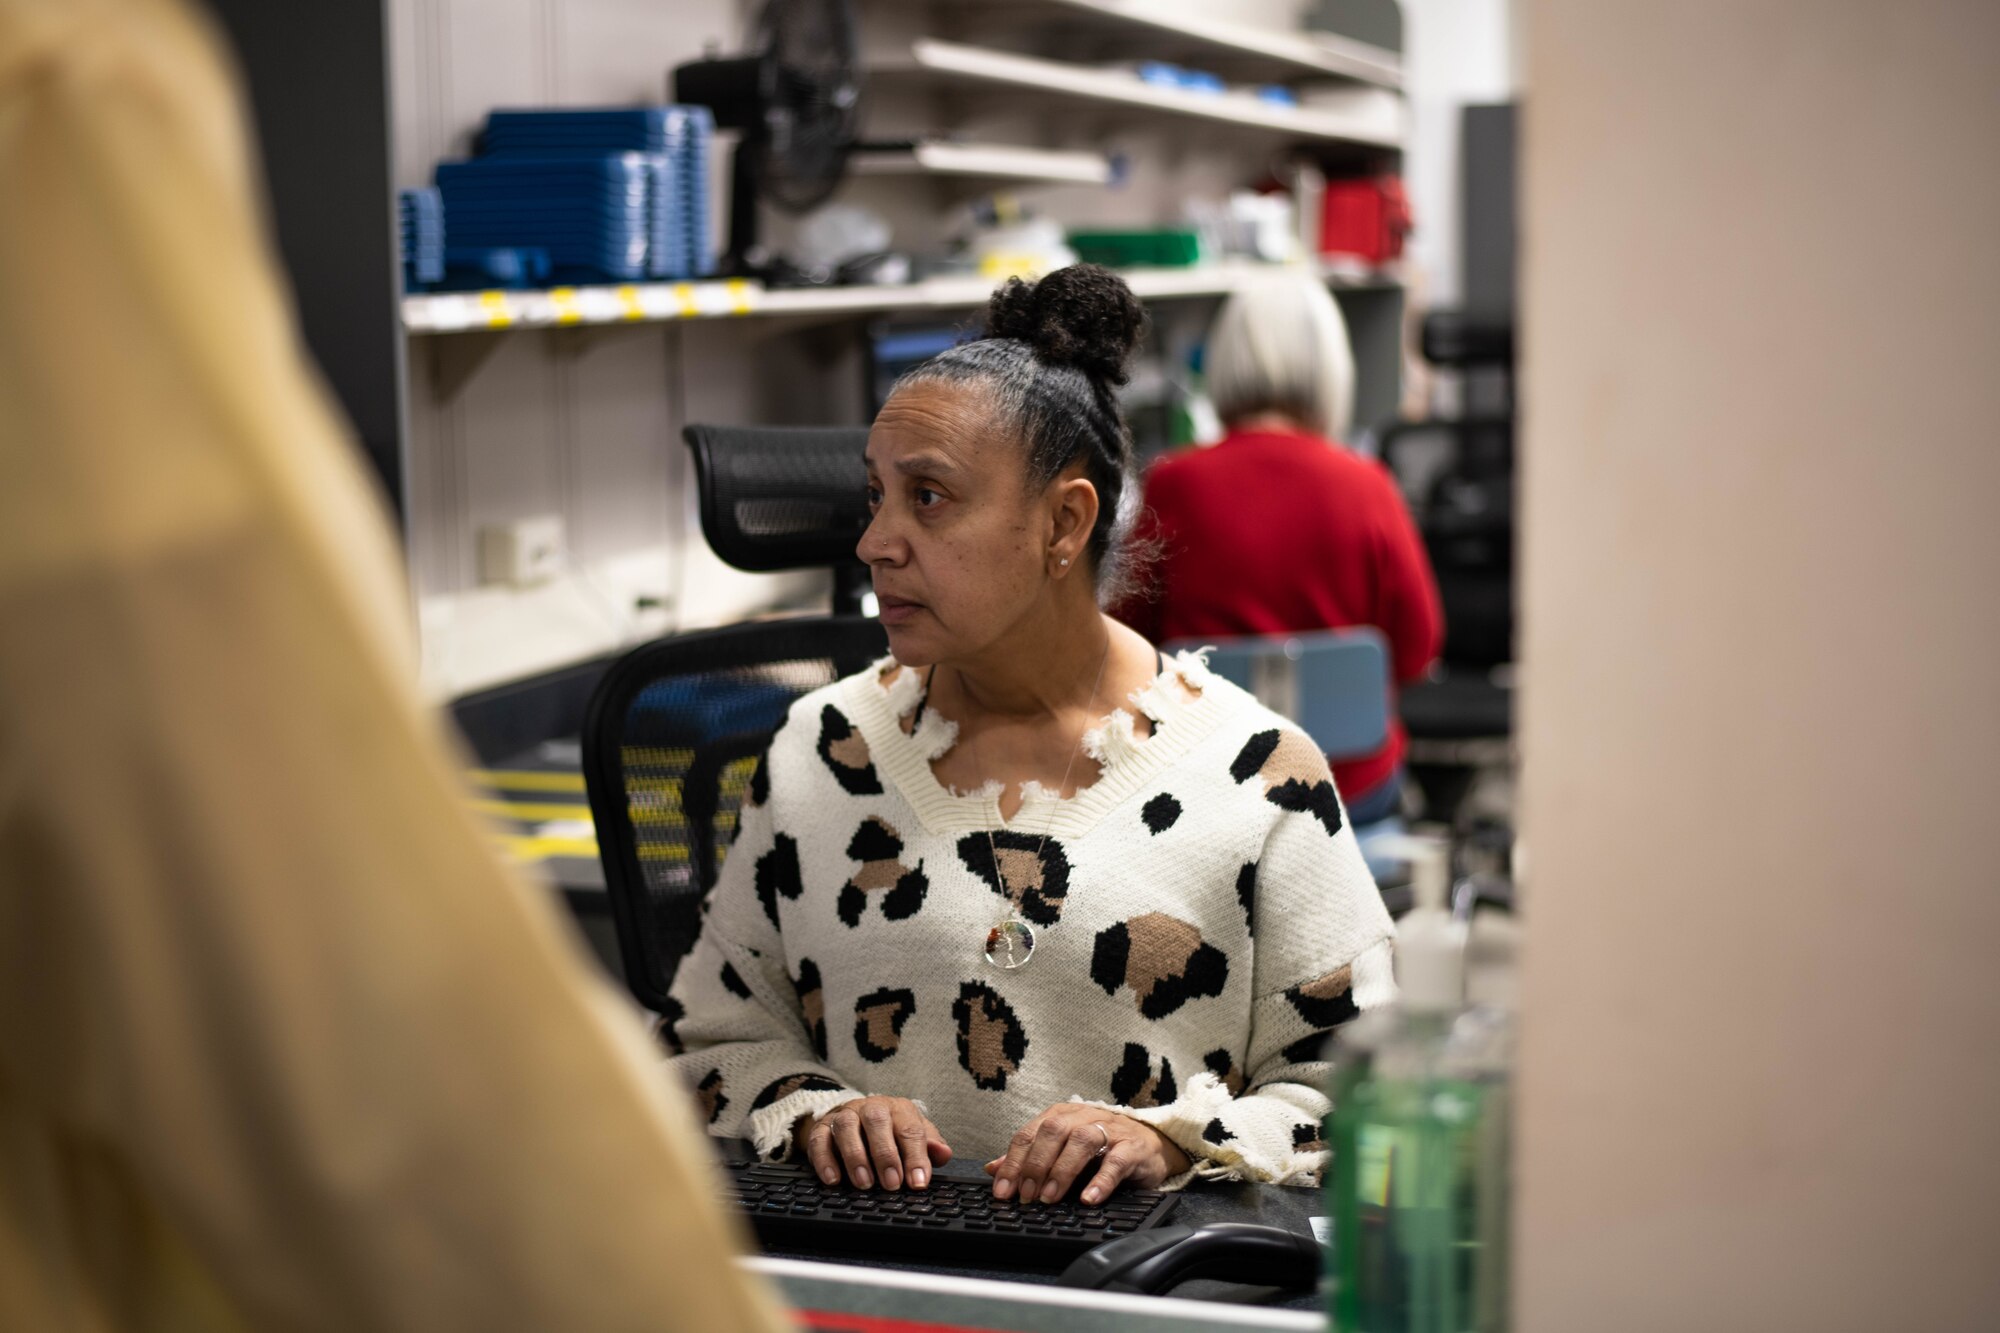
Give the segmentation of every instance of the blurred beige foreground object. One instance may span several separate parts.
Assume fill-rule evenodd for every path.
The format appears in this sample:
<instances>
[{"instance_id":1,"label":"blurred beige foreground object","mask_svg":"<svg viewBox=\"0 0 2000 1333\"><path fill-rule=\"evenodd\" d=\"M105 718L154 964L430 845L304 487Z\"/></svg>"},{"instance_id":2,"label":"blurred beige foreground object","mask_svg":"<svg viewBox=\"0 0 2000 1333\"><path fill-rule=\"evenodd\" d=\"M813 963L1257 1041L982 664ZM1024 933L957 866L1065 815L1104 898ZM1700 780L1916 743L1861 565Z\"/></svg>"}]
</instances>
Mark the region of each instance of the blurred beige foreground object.
<instances>
[{"instance_id":1,"label":"blurred beige foreground object","mask_svg":"<svg viewBox=\"0 0 2000 1333\"><path fill-rule=\"evenodd\" d=\"M2000 521L2000 244L1999 5L1992 0L1524 0L1529 45L1522 190L1521 837L1531 851L1520 984L1524 1020L1516 1109L1515 1319L1521 1333L1878 1333L2000 1330L2000 979L1995 807L2000 788Z\"/></svg>"},{"instance_id":2,"label":"blurred beige foreground object","mask_svg":"<svg viewBox=\"0 0 2000 1333\"><path fill-rule=\"evenodd\" d=\"M728 1260L735 1237L710 1201L700 1138L632 1018L586 969L546 903L509 876L460 798L447 745L413 691L404 597L385 523L300 348L256 216L238 105L207 27L167 0L0 0L0 1330L728 1330L782 1328L779 1309Z\"/></svg>"}]
</instances>

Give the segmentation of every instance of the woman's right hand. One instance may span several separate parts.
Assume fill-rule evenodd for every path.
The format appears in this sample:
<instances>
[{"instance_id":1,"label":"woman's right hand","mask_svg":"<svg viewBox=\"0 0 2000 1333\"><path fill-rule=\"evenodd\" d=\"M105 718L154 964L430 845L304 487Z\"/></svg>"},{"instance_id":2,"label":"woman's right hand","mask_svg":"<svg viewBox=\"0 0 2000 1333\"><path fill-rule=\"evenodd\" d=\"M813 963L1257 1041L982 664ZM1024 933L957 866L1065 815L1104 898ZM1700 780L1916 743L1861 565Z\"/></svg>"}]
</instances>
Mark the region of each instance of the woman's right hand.
<instances>
[{"instance_id":1,"label":"woman's right hand","mask_svg":"<svg viewBox=\"0 0 2000 1333\"><path fill-rule=\"evenodd\" d=\"M898 1190L906 1179L914 1189L927 1189L933 1167L949 1161L953 1153L937 1128L914 1101L901 1097L869 1096L845 1103L819 1116L804 1118L799 1131L812 1167L826 1184L838 1184L843 1175L859 1188L870 1188L878 1179L886 1190Z\"/></svg>"}]
</instances>

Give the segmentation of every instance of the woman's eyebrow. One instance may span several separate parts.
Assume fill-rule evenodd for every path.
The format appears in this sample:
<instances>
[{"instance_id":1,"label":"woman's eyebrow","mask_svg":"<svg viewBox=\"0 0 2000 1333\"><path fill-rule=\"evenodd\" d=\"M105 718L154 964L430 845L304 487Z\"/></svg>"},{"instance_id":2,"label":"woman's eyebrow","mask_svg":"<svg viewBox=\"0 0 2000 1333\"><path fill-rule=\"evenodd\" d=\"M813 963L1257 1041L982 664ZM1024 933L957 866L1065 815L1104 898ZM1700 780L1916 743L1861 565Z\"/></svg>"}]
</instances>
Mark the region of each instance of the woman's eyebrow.
<instances>
[{"instance_id":1,"label":"woman's eyebrow","mask_svg":"<svg viewBox=\"0 0 2000 1333\"><path fill-rule=\"evenodd\" d=\"M960 467L941 453L925 452L896 459L894 470L906 476L925 476L942 477L952 475L961 471Z\"/></svg>"}]
</instances>

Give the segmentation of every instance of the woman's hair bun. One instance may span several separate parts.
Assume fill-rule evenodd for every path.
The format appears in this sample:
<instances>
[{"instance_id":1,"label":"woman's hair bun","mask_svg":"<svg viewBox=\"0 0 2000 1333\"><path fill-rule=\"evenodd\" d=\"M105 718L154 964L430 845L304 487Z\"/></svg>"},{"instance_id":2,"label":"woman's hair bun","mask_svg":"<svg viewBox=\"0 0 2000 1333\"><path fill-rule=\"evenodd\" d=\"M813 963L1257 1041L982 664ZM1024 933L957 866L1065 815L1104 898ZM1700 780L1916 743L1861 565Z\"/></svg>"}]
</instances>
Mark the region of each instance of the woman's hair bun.
<instances>
[{"instance_id":1,"label":"woman's hair bun","mask_svg":"<svg viewBox=\"0 0 2000 1333\"><path fill-rule=\"evenodd\" d=\"M1123 385L1127 380L1126 363L1137 344L1144 321L1144 309L1122 277L1095 264L1076 264L1051 272L1033 285L1015 277L993 294L988 307L988 336L1015 339L1029 344L1044 363L1073 366L1112 385Z\"/></svg>"}]
</instances>

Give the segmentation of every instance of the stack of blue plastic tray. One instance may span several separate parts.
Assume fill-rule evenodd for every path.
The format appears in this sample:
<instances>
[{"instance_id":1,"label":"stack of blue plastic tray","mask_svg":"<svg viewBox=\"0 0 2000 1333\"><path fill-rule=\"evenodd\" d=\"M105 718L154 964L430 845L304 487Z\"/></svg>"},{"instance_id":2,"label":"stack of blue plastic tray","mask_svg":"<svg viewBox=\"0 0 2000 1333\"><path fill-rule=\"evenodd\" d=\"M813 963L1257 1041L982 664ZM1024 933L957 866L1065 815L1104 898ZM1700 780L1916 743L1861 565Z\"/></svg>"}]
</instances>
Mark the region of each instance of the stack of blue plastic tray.
<instances>
[{"instance_id":1,"label":"stack of blue plastic tray","mask_svg":"<svg viewBox=\"0 0 2000 1333\"><path fill-rule=\"evenodd\" d=\"M713 118L707 107L673 106L550 110L500 110L490 113L481 140L482 160L523 160L632 154L647 155L652 183L646 203L647 277L677 279L700 277L714 271L709 220L709 148L713 135Z\"/></svg>"},{"instance_id":2,"label":"stack of blue plastic tray","mask_svg":"<svg viewBox=\"0 0 2000 1333\"><path fill-rule=\"evenodd\" d=\"M680 115L680 134L671 151L680 165L679 213L686 238L684 260L688 277L707 277L715 272L715 253L711 234L710 183L710 147L714 134L714 119L709 107L683 106L674 108Z\"/></svg>"},{"instance_id":3,"label":"stack of blue plastic tray","mask_svg":"<svg viewBox=\"0 0 2000 1333\"><path fill-rule=\"evenodd\" d=\"M465 249L532 249L545 251L558 280L640 281L650 276L652 198L662 155L639 153L581 153L537 156L490 156L437 167L437 180L451 224L453 251Z\"/></svg>"},{"instance_id":4,"label":"stack of blue plastic tray","mask_svg":"<svg viewBox=\"0 0 2000 1333\"><path fill-rule=\"evenodd\" d=\"M399 240L406 289L413 290L440 282L444 277L446 244L443 200L438 190L433 188L399 190Z\"/></svg>"}]
</instances>

